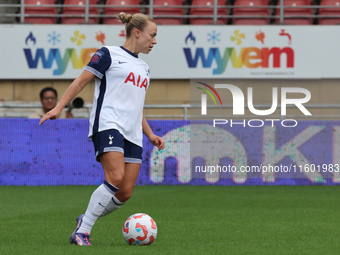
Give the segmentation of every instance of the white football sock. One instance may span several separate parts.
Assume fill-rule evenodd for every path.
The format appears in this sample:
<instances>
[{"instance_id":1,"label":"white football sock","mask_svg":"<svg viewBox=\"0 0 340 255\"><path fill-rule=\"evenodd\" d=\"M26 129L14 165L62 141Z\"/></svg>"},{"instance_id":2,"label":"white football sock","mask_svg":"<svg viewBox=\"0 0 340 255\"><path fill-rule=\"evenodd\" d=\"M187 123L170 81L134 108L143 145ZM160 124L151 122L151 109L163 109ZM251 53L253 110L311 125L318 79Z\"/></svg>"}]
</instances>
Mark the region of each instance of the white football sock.
<instances>
[{"instance_id":1,"label":"white football sock","mask_svg":"<svg viewBox=\"0 0 340 255\"><path fill-rule=\"evenodd\" d=\"M92 228L96 221L102 214L105 210L105 209L112 200L113 195L119 190L115 186L105 181L104 182L104 183L99 186L93 193L82 221L82 223L80 227L77 232L77 233L81 233L85 234L86 233L90 234Z\"/></svg>"},{"instance_id":2,"label":"white football sock","mask_svg":"<svg viewBox=\"0 0 340 255\"><path fill-rule=\"evenodd\" d=\"M113 196L109 203L106 207L105 209L99 217L100 218L105 216L113 212L118 209L124 204L126 203L124 202L122 202L118 200L115 196L114 194Z\"/></svg>"}]
</instances>

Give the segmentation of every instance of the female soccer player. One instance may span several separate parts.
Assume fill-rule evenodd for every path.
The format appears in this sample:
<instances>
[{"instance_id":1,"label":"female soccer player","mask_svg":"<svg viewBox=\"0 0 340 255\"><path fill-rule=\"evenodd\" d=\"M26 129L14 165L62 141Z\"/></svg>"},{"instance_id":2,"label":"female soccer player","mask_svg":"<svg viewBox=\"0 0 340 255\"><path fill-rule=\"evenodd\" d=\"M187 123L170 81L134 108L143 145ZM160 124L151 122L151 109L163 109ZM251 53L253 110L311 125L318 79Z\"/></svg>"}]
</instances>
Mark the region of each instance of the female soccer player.
<instances>
[{"instance_id":1,"label":"female soccer player","mask_svg":"<svg viewBox=\"0 0 340 255\"><path fill-rule=\"evenodd\" d=\"M95 92L93 106L90 118L90 127L89 134L94 144L96 156L96 160L100 162L104 170L105 180L95 191L92 195L85 214L79 215L77 219L77 227L70 237L70 242L82 246L92 245L89 238L91 230L96 220L118 209L130 198L138 176L142 158L142 137L143 133L147 136L151 143L161 150L165 147L164 141L161 137L154 135L143 114L143 109L146 91L149 85L150 79L149 66L137 56L141 53L148 54L156 43L157 26L153 20L146 15L140 13L132 15L130 14L120 13L119 18L123 24L126 24L126 40L123 46L109 46L99 49L94 55L80 76L74 80L65 92L58 104L41 118L40 125L48 119L54 119L58 118L62 110L85 86L90 81L95 77Z\"/></svg>"}]
</instances>

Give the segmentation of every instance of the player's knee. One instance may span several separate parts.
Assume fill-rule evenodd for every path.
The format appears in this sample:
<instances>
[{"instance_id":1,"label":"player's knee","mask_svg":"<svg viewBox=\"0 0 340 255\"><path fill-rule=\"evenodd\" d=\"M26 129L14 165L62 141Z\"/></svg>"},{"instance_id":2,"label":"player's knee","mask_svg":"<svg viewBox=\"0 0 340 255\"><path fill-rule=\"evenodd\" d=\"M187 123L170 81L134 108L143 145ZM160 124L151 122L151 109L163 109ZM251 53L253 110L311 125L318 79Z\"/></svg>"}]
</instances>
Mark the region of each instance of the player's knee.
<instances>
[{"instance_id":1,"label":"player's knee","mask_svg":"<svg viewBox=\"0 0 340 255\"><path fill-rule=\"evenodd\" d=\"M115 186L115 187L120 188L123 181L124 175L122 174L114 174L116 175L112 175L108 178L111 180L106 180L109 182Z\"/></svg>"},{"instance_id":2,"label":"player's knee","mask_svg":"<svg viewBox=\"0 0 340 255\"><path fill-rule=\"evenodd\" d=\"M116 185L115 186L119 188L120 188L123 181L124 176L122 174L121 176L117 176L115 177L115 181Z\"/></svg>"}]
</instances>

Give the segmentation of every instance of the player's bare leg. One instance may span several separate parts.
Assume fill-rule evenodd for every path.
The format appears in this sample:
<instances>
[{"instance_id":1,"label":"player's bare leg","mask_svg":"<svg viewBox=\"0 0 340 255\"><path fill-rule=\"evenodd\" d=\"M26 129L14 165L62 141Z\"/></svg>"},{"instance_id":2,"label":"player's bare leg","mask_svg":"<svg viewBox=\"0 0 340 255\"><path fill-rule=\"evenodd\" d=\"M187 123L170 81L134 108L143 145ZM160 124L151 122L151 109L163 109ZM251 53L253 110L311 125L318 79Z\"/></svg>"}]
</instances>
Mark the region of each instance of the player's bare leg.
<instances>
[{"instance_id":1,"label":"player's bare leg","mask_svg":"<svg viewBox=\"0 0 340 255\"><path fill-rule=\"evenodd\" d=\"M125 167L124 154L120 152L112 151L114 152L109 152L103 153L100 157L100 162L102 165L104 171L105 179L108 182L118 188L120 188L121 185L124 177Z\"/></svg>"},{"instance_id":2,"label":"player's bare leg","mask_svg":"<svg viewBox=\"0 0 340 255\"><path fill-rule=\"evenodd\" d=\"M131 196L136 183L138 177L141 164L133 163L125 163L125 173L121 187L115 195L115 196L118 200L122 202L126 202Z\"/></svg>"}]
</instances>

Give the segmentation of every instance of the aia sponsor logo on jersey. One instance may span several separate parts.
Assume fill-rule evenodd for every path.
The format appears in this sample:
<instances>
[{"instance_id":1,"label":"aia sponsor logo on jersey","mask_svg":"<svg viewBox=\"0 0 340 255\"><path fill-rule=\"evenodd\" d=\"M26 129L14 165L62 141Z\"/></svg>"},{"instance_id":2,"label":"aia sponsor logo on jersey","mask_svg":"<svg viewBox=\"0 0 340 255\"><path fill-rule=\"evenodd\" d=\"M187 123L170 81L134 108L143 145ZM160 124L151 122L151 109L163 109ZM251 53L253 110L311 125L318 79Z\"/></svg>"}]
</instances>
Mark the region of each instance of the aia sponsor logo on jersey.
<instances>
[{"instance_id":1,"label":"aia sponsor logo on jersey","mask_svg":"<svg viewBox=\"0 0 340 255\"><path fill-rule=\"evenodd\" d=\"M143 78L145 79L141 82L141 78L142 79L140 75L136 75L132 72L130 72L130 73L124 82L125 83L131 82L134 86L136 86L140 88L145 88L145 92L147 90L148 82L147 78Z\"/></svg>"}]
</instances>

